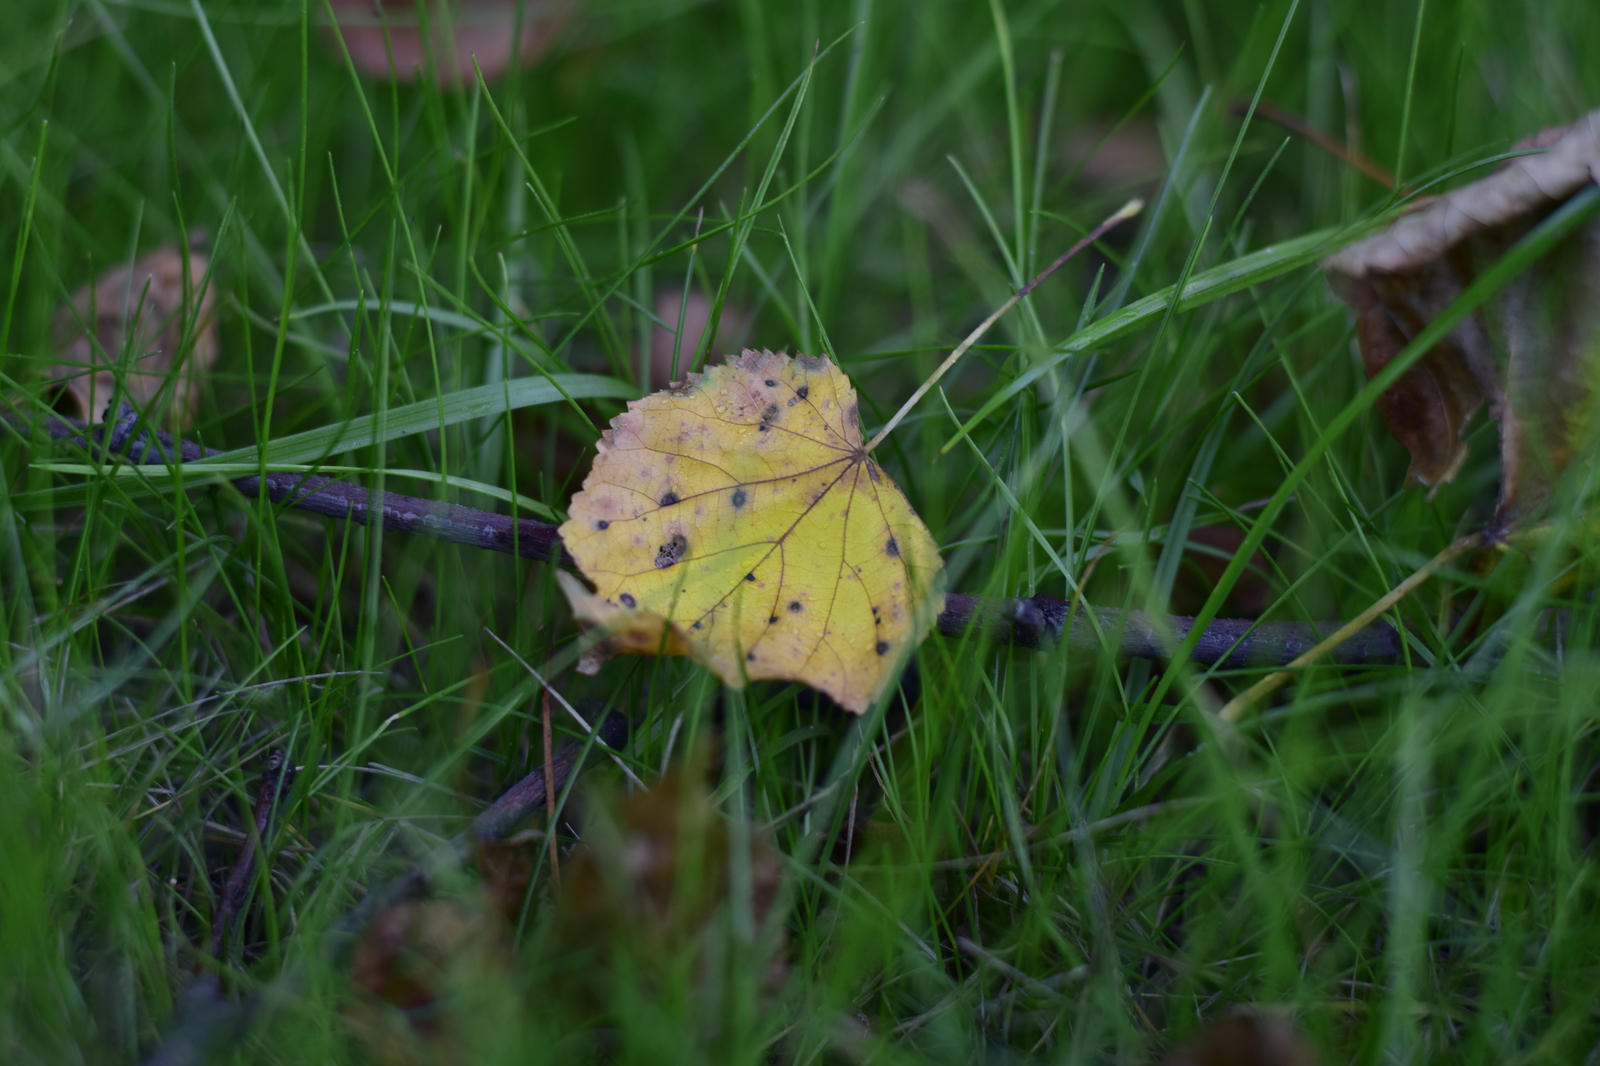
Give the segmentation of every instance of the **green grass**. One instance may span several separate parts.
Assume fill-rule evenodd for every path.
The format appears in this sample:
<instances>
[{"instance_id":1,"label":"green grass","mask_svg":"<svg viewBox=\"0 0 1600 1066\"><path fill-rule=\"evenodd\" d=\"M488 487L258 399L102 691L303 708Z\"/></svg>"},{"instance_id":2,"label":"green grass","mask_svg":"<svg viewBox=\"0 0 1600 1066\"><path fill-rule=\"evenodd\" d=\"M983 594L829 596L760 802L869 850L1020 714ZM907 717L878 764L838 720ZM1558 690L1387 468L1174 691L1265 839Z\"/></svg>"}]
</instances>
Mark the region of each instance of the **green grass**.
<instances>
[{"instance_id":1,"label":"green grass","mask_svg":"<svg viewBox=\"0 0 1600 1066\"><path fill-rule=\"evenodd\" d=\"M1587 1062L1600 1042L1600 750L1590 528L1562 528L1523 577L1452 572L1396 609L1413 636L1406 667L1314 668L1224 736L1211 715L1262 671L1205 671L932 637L917 657L916 704L851 719L790 685L731 692L685 661L611 662L593 678L571 671L577 636L549 566L278 510L196 470L121 477L8 433L0 449L0 1053L7 1062L132 1062L158 1045L197 972L260 1004L251 1029L220 1044L219 1062L369 1061L344 1017L352 994L327 933L366 895L426 857L541 758L538 686L492 631L580 706L631 714L626 763L645 782L716 734L714 797L730 828L727 917L666 987L625 971L586 975L606 1009L552 992L581 983L562 956L544 851L518 925L518 961L471 972L445 1004L474 1060L1156 1062L1203 1021L1243 1004L1292 1013L1326 1062ZM1266 618L1350 618L1494 509L1495 426L1479 418L1463 474L1432 499L1402 486L1406 457L1371 409L1346 313L1314 269L1318 256L1394 207L1385 189L1259 120L1243 130L1226 108L1261 92L1415 181L1467 182L1519 138L1600 103L1600 8L1583 0L1401 4L1332 0L1269 3L591 0L550 57L482 92L390 86L356 74L293 0L14 0L0 17L0 259L7 254L0 391L17 410L40 409L57 307L98 273L205 230L221 309L222 355L189 435L247 465L323 463L364 484L540 517L562 514L604 423L647 383L657 298L696 290L725 312L723 342L679 346L684 367L741 344L834 354L860 388L870 433L1011 290L1135 192L1150 198L1142 218L1045 282L878 451L946 550L952 590L1064 596L1086 575L1090 603L1230 616L1245 609L1184 546L1198 522L1249 531L1268 498ZM209 934L267 752L281 746L300 765L240 922L215 960ZM784 981L764 991L772 938L758 935L748 829L784 855ZM1076 167L1087 148L1121 118L1165 161L1146 173ZM597 758L568 798L628 787L621 769ZM471 898L471 870L439 875L441 897Z\"/></svg>"}]
</instances>

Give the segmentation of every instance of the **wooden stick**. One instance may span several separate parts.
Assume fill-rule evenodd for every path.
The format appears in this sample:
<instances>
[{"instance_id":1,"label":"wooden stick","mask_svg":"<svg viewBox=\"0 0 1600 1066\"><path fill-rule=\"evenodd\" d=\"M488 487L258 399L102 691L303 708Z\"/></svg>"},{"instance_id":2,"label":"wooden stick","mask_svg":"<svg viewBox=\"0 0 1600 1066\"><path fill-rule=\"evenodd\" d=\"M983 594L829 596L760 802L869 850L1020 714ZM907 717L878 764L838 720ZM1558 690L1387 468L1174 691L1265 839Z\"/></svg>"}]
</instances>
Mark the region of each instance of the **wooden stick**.
<instances>
[{"instance_id":1,"label":"wooden stick","mask_svg":"<svg viewBox=\"0 0 1600 1066\"><path fill-rule=\"evenodd\" d=\"M1396 182L1393 174L1360 152L1353 149L1334 136L1312 126L1299 116L1285 108L1262 99L1255 106L1254 113L1257 117L1280 126L1317 146L1387 189L1394 189ZM1239 118L1250 112L1249 101L1240 101L1230 106L1230 112Z\"/></svg>"},{"instance_id":2,"label":"wooden stick","mask_svg":"<svg viewBox=\"0 0 1600 1066\"><path fill-rule=\"evenodd\" d=\"M298 473L268 473L264 480L267 497L276 503L362 524L381 521L385 529L570 566L555 525L392 493L374 494L357 485ZM1181 641L1192 627L1193 618L1168 615L1160 626L1142 612L1080 606L1074 615L1069 601L1043 595L1016 599L993 599L952 592L937 622L937 630L946 637L961 637L971 632L983 639L1024 648L1045 649L1063 642L1091 654L1102 650L1099 632L1116 635L1114 651L1119 657L1169 659L1173 646L1162 637L1163 630ZM1190 657L1194 663L1234 667L1288 664L1347 625L1336 621L1315 623L1259 622L1248 619L1217 619L1209 624ZM98 456L101 446L137 462L160 464L171 458L191 462L216 451L160 433L147 434L155 443L129 441L130 434L114 426L88 427L78 421L47 415L38 422L53 440L76 443ZM1390 626L1379 622L1338 643L1332 659L1345 664L1387 664L1399 661L1400 637ZM264 479L254 475L231 480L247 498L260 494ZM27 421L0 412L0 422L26 431Z\"/></svg>"},{"instance_id":3,"label":"wooden stick","mask_svg":"<svg viewBox=\"0 0 1600 1066\"><path fill-rule=\"evenodd\" d=\"M240 853L224 887L211 931L210 950L214 958L221 958L229 926L243 909L276 805L287 792L294 776L294 767L288 763L284 749L275 749L269 754Z\"/></svg>"},{"instance_id":4,"label":"wooden stick","mask_svg":"<svg viewBox=\"0 0 1600 1066\"><path fill-rule=\"evenodd\" d=\"M1228 723L1237 723L1248 708L1289 681L1296 670L1311 665L1334 652L1430 578L1438 569L1481 544L1483 537L1479 534L1472 534L1458 539L1369 607L1312 648L1290 661L1286 669L1269 674L1225 705L1218 715Z\"/></svg>"},{"instance_id":5,"label":"wooden stick","mask_svg":"<svg viewBox=\"0 0 1600 1066\"><path fill-rule=\"evenodd\" d=\"M552 884L556 892L560 890L559 852L557 840L556 811L556 788L547 787L545 799L546 811L546 837ZM545 683L542 687L541 709L543 760L546 781L555 781L551 694L549 686ZM552 628L549 637L549 647L547 651L547 672L552 657L554 633Z\"/></svg>"},{"instance_id":6,"label":"wooden stick","mask_svg":"<svg viewBox=\"0 0 1600 1066\"><path fill-rule=\"evenodd\" d=\"M508 790L475 820L470 835L475 838L499 839L509 836L540 809L548 809L548 804L560 793L575 770L585 745L570 741L554 752L543 767L536 769ZM600 724L597 731L597 746L616 751L622 748L630 731L626 716L612 711Z\"/></svg>"}]
</instances>

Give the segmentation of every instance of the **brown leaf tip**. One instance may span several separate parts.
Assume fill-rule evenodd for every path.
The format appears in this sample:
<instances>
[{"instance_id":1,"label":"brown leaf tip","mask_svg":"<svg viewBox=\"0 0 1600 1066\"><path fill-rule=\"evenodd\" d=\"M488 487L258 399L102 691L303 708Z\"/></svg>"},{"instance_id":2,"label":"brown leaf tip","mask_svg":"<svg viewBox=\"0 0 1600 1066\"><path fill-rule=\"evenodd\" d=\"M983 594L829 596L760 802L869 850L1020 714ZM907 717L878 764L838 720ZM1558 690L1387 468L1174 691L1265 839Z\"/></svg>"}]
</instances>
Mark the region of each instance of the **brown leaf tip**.
<instances>
[{"instance_id":1,"label":"brown leaf tip","mask_svg":"<svg viewBox=\"0 0 1600 1066\"><path fill-rule=\"evenodd\" d=\"M1600 224L1592 222L1542 261L1509 283L1414 364L1376 403L1389 431L1412 454L1408 480L1432 487L1453 480L1467 454L1465 430L1481 405L1500 423L1502 483L1499 521L1537 505L1570 460L1574 443L1574 412L1587 403L1595 373L1600 327L1591 309L1594 278L1600 274ZM1513 159L1488 177L1423 202L1383 232L1340 251L1322 264L1334 289L1356 312L1358 341L1368 379L1380 372L1491 264L1561 203L1600 178L1600 111L1592 112L1562 130L1546 130L1525 144L1549 150Z\"/></svg>"}]
</instances>

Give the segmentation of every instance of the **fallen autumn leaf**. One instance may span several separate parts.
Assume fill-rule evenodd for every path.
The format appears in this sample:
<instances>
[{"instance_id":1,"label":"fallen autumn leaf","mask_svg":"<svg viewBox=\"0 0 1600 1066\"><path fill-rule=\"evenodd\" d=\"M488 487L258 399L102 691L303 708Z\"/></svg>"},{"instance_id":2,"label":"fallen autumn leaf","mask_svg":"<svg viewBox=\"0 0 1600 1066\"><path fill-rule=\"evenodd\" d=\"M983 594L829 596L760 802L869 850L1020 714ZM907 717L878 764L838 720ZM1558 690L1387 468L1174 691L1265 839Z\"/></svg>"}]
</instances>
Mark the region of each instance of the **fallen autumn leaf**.
<instances>
[{"instance_id":1,"label":"fallen autumn leaf","mask_svg":"<svg viewBox=\"0 0 1600 1066\"><path fill-rule=\"evenodd\" d=\"M1536 507L1571 460L1600 355L1600 223L1592 221L1515 280L1429 352L1377 404L1390 431L1411 453L1410 481L1434 488L1454 478L1467 454L1465 435L1471 417L1484 402L1500 425L1502 472L1499 514L1501 523ZM1511 160L1489 177L1427 201L1384 232L1343 250L1323 263L1335 291L1356 310L1359 343L1368 378L1375 375L1510 246L1573 195L1600 179L1600 110L1567 127L1543 132L1522 146L1549 150Z\"/></svg>"}]
</instances>

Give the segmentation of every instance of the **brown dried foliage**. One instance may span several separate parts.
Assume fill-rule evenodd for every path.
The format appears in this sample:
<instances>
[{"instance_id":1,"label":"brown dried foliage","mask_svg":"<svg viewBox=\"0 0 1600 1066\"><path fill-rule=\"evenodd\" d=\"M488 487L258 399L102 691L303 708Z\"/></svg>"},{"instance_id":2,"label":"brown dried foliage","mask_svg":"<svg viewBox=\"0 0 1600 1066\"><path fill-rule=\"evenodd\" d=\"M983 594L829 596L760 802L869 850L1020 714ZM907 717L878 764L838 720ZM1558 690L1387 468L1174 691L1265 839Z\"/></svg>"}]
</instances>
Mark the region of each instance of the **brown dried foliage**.
<instances>
[{"instance_id":1,"label":"brown dried foliage","mask_svg":"<svg viewBox=\"0 0 1600 1066\"><path fill-rule=\"evenodd\" d=\"M366 930L349 970L356 995L345 1011L352 1028L380 1061L401 1064L475 1061L499 1012L538 1012L567 1024L605 1023L617 975L665 990L689 968L698 990L727 988L723 974L710 972L725 956L708 948L708 936L725 935L732 902L729 827L711 803L697 773L680 769L650 789L618 800L593 795L583 816L585 840L562 865L562 885L547 935L535 938L538 981L524 982L512 931L522 914L543 845L543 835L529 832L507 840L477 840L472 849L483 887L456 898L409 900L385 908ZM750 910L758 931L771 914L781 886L781 863L772 843L756 834L750 839ZM783 956L774 943L766 985L774 989L785 973Z\"/></svg>"},{"instance_id":2,"label":"brown dried foliage","mask_svg":"<svg viewBox=\"0 0 1600 1066\"><path fill-rule=\"evenodd\" d=\"M1318 1057L1298 1032L1293 1022L1287 1018L1252 1012L1242 1012L1207 1023L1191 1041L1175 1050L1165 1061L1165 1066L1317 1066Z\"/></svg>"},{"instance_id":3,"label":"brown dried foliage","mask_svg":"<svg viewBox=\"0 0 1600 1066\"><path fill-rule=\"evenodd\" d=\"M332 0L337 32L342 37L356 68L365 75L407 83L419 82L430 70L438 86L457 89L475 81L474 58L488 83L495 83L511 66L520 10L520 46L516 51L518 62L526 67L537 63L566 28L575 0L431 0L421 5L412 0Z\"/></svg>"},{"instance_id":4,"label":"brown dried foliage","mask_svg":"<svg viewBox=\"0 0 1600 1066\"><path fill-rule=\"evenodd\" d=\"M102 421L115 390L117 368L126 353L128 364L124 384L126 397L156 423L178 430L191 425L198 411L201 384L219 356L214 289L205 283L209 259L196 251L165 247L147 254L131 267L118 267L103 274L94 284L80 289L56 315L53 330L58 361L48 373L56 385L58 409L84 421ZM159 410L150 408L160 399Z\"/></svg>"},{"instance_id":5,"label":"brown dried foliage","mask_svg":"<svg viewBox=\"0 0 1600 1066\"><path fill-rule=\"evenodd\" d=\"M667 980L686 953L694 953L716 923L728 920L731 904L729 828L702 788L682 770L670 774L648 792L638 792L590 813L587 842L564 868L551 951L554 956L588 956L584 971L596 997L603 998L603 980L620 967L645 980ZM760 834L750 836L750 910L755 929L760 930L770 915L781 886L781 863L775 848ZM785 972L783 957L776 951L766 976L769 989L775 987ZM702 956L695 964L701 972L710 961Z\"/></svg>"},{"instance_id":6,"label":"brown dried foliage","mask_svg":"<svg viewBox=\"0 0 1600 1066\"><path fill-rule=\"evenodd\" d=\"M439 899L403 902L384 909L367 929L353 960L350 974L358 996L345 1007L346 1020L379 1062L399 1064L471 1062L486 1005L515 1010L515 1004L491 1003L482 995L483 989L508 985L514 962L508 924L480 895L463 899ZM472 1003L475 1009L469 1013L449 1008L456 996Z\"/></svg>"},{"instance_id":7,"label":"brown dried foliage","mask_svg":"<svg viewBox=\"0 0 1600 1066\"><path fill-rule=\"evenodd\" d=\"M1505 287L1409 370L1377 403L1389 430L1411 453L1410 481L1435 488L1454 478L1467 454L1464 437L1470 419L1483 404L1500 424L1502 471L1499 519L1504 522L1537 506L1571 458L1583 428L1578 421L1592 394L1600 343L1600 221L1592 221ZM1545 131L1518 147L1549 150L1509 161L1487 178L1419 204L1386 231L1343 250L1323 264L1334 290L1356 310L1358 339L1368 377L1375 375L1508 248L1573 195L1600 178L1600 110L1566 127Z\"/></svg>"}]
</instances>

